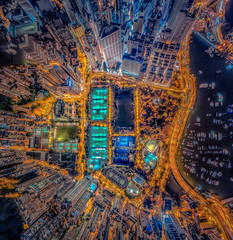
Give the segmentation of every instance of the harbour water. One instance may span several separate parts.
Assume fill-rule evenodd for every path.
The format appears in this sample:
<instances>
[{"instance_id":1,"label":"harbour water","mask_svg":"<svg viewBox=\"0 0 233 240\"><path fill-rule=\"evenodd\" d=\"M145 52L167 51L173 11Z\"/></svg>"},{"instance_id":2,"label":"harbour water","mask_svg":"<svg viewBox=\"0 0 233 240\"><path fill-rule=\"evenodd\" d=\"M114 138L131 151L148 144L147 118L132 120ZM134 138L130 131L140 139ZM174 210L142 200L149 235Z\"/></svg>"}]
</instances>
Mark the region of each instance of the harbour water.
<instances>
[{"instance_id":1,"label":"harbour water","mask_svg":"<svg viewBox=\"0 0 233 240\"><path fill-rule=\"evenodd\" d=\"M209 48L204 42L194 35L190 47L190 58L191 70L196 78L197 96L195 106L193 111L189 117L181 144L179 154L178 163L180 171L189 184L193 186L198 186L202 191L206 190L212 193L218 194L221 199L227 198L233 196L233 170L232 166L233 162L233 70L231 65L223 58L217 56L211 57L204 51Z\"/></svg>"},{"instance_id":2,"label":"harbour water","mask_svg":"<svg viewBox=\"0 0 233 240\"><path fill-rule=\"evenodd\" d=\"M226 5L225 9L226 7L225 14L225 18L226 20L229 24L232 29L233 27L233 0L228 0L230 1L227 1Z\"/></svg>"}]
</instances>

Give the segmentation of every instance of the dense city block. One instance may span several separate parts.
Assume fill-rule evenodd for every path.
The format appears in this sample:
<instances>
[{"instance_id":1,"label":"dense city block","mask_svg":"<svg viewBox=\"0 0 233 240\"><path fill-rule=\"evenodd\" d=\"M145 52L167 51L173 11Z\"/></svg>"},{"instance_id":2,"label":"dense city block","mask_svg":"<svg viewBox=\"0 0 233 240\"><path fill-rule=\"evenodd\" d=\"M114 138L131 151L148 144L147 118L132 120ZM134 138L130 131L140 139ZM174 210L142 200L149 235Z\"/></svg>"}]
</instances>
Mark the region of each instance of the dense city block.
<instances>
[{"instance_id":1,"label":"dense city block","mask_svg":"<svg viewBox=\"0 0 233 240\"><path fill-rule=\"evenodd\" d=\"M233 240L233 94L233 0L0 0L0 240L202 240Z\"/></svg>"}]
</instances>

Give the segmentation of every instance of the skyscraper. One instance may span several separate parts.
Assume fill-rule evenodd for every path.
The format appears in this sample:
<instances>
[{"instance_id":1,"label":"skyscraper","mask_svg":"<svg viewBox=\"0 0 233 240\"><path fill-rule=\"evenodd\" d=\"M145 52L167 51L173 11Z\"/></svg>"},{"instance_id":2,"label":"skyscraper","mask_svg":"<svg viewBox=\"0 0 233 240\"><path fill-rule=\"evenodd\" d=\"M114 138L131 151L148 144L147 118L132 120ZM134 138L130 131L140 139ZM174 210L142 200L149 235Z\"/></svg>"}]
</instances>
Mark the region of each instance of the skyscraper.
<instances>
[{"instance_id":1,"label":"skyscraper","mask_svg":"<svg viewBox=\"0 0 233 240\"><path fill-rule=\"evenodd\" d=\"M102 46L103 54L106 65L108 69L113 69L117 70L122 60L122 48L121 33L121 29L119 25L115 24L112 23L104 28L103 29L100 35L101 42Z\"/></svg>"},{"instance_id":2,"label":"skyscraper","mask_svg":"<svg viewBox=\"0 0 233 240\"><path fill-rule=\"evenodd\" d=\"M172 75L176 61L178 50L179 52L180 45L183 40L192 26L194 22L194 16L190 14L186 9L187 2L185 1L178 0L174 2L168 1L164 3L164 7L162 11L163 16L162 16L161 20L162 27L160 28L161 30L155 39L153 46L153 50L150 56L151 59L148 64L147 70L145 76L145 81L153 82L168 86L171 84Z\"/></svg>"}]
</instances>

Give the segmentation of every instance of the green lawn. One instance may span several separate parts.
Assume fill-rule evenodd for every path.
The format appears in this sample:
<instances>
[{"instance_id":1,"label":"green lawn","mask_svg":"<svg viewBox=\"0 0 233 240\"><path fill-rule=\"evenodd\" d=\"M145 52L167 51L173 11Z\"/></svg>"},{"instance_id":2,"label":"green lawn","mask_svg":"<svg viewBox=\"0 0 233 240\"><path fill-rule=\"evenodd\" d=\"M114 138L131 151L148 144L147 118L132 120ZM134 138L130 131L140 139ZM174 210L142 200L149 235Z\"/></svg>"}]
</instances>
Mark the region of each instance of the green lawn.
<instances>
[{"instance_id":1,"label":"green lawn","mask_svg":"<svg viewBox=\"0 0 233 240\"><path fill-rule=\"evenodd\" d=\"M77 134L77 127L73 126L58 126L57 128L57 132L56 141L59 142L65 142L70 140L74 140Z\"/></svg>"}]
</instances>

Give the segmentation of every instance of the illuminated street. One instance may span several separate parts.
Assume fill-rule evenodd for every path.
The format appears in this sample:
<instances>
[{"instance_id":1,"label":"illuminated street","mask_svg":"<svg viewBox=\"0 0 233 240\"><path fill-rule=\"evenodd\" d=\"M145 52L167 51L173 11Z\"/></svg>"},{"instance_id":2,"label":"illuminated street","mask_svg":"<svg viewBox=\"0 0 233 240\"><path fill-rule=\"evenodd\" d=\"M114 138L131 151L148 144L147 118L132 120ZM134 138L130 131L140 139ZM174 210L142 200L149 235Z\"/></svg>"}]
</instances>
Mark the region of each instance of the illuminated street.
<instances>
[{"instance_id":1,"label":"illuminated street","mask_svg":"<svg viewBox=\"0 0 233 240\"><path fill-rule=\"evenodd\" d=\"M233 0L188 0L26 0L4 1L0 2L0 53L0 222L0 240L193 240L233 240L232 146L233 130L232 74L233 68Z\"/></svg>"}]
</instances>

